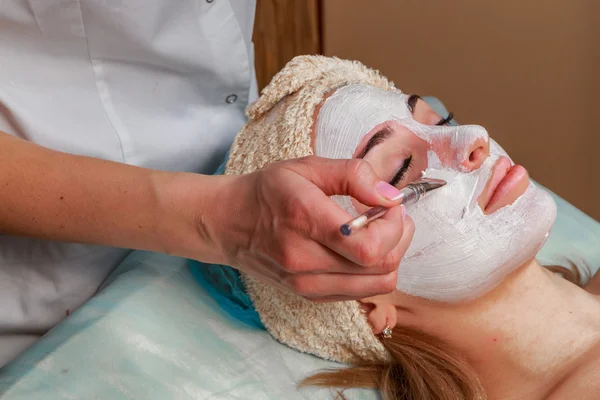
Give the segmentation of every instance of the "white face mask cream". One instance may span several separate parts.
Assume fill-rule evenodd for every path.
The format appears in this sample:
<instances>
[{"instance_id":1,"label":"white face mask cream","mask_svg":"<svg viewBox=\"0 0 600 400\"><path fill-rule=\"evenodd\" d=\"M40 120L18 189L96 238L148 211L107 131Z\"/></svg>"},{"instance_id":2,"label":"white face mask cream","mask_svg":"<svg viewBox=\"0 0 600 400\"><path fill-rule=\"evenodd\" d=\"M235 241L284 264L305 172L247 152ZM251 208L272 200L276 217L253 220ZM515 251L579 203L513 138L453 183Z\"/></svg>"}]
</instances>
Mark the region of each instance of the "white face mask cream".
<instances>
[{"instance_id":1,"label":"white face mask cream","mask_svg":"<svg viewBox=\"0 0 600 400\"><path fill-rule=\"evenodd\" d=\"M424 177L443 179L448 182L446 186L435 191L419 202L406 208L415 223L414 238L399 267L397 289L405 293L434 300L450 302L462 301L478 297L495 287L511 272L535 256L547 237L556 217L556 207L551 197L531 183L526 190L516 201L488 215L484 214L477 201L492 173L492 169L500 157L507 155L499 145L489 138L487 132L481 126L428 126L415 121L407 105L408 96L398 92L387 91L362 85L350 85L338 89L324 102L317 119L315 145L316 155L329 158L351 158L364 137L376 126L394 120L430 144L427 169L423 173ZM477 170L470 171L461 164L476 139L490 142L490 155ZM334 196L334 200L354 217L358 214L348 197ZM441 146L455 157L433 151Z\"/></svg>"}]
</instances>

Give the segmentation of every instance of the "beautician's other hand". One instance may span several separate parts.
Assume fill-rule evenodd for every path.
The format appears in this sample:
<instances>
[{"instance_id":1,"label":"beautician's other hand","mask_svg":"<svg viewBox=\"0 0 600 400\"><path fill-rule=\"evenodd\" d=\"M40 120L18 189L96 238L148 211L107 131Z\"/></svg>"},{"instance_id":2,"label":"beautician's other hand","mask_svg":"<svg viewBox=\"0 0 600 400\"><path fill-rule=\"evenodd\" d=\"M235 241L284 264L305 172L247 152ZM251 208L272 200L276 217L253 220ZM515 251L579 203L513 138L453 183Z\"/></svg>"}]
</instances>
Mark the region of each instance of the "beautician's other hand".
<instances>
[{"instance_id":1,"label":"beautician's other hand","mask_svg":"<svg viewBox=\"0 0 600 400\"><path fill-rule=\"evenodd\" d=\"M314 300L340 300L357 299L393 291L396 284L398 266L412 239L414 228L411 218L405 216L404 207L390 201L397 193L397 189L378 178L368 162L361 160L331 160L312 156L273 164L251 174L229 177L228 183L221 187L219 201L214 213L207 216L206 226L213 226L209 234L222 252L225 264L235 267L268 283ZM351 217L327 196L348 195L368 206L384 205L391 208L385 216L371 223L365 228L347 237L341 235L339 227Z\"/></svg>"}]
</instances>

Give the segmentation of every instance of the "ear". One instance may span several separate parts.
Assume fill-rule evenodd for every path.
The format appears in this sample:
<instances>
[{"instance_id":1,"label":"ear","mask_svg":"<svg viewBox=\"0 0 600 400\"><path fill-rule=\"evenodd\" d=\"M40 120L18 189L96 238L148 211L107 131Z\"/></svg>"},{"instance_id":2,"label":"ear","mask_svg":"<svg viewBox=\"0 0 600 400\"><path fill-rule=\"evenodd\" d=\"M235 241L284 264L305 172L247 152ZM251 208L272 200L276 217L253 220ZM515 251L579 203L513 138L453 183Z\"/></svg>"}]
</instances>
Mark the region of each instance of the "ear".
<instances>
[{"instance_id":1,"label":"ear","mask_svg":"<svg viewBox=\"0 0 600 400\"><path fill-rule=\"evenodd\" d=\"M397 311L393 301L392 293L390 294L382 295L366 298L359 301L363 310L365 310L368 321L372 327L374 334L379 334L387 327L393 329L397 323Z\"/></svg>"}]
</instances>

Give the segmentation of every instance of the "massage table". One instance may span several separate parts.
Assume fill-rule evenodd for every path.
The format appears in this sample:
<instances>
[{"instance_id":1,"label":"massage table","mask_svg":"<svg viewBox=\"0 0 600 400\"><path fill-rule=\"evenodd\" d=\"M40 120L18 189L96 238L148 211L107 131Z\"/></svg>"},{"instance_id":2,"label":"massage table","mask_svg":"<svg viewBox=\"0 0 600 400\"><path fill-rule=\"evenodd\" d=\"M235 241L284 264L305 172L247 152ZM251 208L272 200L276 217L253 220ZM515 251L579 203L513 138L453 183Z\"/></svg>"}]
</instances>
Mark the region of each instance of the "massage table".
<instances>
[{"instance_id":1,"label":"massage table","mask_svg":"<svg viewBox=\"0 0 600 400\"><path fill-rule=\"evenodd\" d=\"M336 368L340 365L297 352L277 342L264 330L233 318L219 306L214 297L196 282L188 260L150 252L134 251L115 269L92 299L72 313L14 361L0 370L0 400L141 399L145 400L198 399L248 399L257 400L330 399L335 397L335 390L310 388L298 390L296 385L303 378L323 368ZM538 256L543 264L564 264L570 262L587 267L592 275L600 265L600 224L552 192L558 207L558 218L552 233ZM344 393L351 399L378 399L378 394L369 390L351 390ZM440 100L430 97L425 100L441 115L448 114Z\"/></svg>"}]
</instances>

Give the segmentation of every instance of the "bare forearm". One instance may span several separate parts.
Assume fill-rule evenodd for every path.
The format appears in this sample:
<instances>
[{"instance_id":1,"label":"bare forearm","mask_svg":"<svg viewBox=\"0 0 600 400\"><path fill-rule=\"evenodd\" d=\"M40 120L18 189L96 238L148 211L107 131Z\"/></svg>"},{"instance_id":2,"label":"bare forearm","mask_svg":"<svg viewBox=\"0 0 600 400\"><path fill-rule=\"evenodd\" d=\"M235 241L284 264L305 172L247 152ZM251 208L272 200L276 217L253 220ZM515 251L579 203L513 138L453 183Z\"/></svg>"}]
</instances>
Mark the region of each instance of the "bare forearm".
<instances>
[{"instance_id":1,"label":"bare forearm","mask_svg":"<svg viewBox=\"0 0 600 400\"><path fill-rule=\"evenodd\" d=\"M199 235L196 220L204 208L209 209L210 193L205 190L200 199L196 196L203 188L212 185L211 177L198 175L161 172L88 157L76 156L58 152L0 133L0 148L4 157L0 166L0 232L61 241L108 245L127 248L142 249L198 258L213 258L214 246L209 237Z\"/></svg>"}]
</instances>

